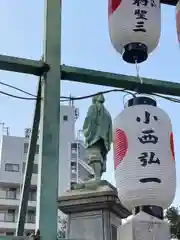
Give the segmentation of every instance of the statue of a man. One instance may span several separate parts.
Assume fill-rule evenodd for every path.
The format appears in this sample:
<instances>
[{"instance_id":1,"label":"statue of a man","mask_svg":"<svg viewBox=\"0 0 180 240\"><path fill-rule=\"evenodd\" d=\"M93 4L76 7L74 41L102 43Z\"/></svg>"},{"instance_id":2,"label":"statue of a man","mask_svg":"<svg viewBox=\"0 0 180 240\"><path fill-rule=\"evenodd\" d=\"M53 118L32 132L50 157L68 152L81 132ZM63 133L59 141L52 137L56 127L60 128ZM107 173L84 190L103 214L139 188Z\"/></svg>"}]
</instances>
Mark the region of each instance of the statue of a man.
<instances>
[{"instance_id":1,"label":"statue of a man","mask_svg":"<svg viewBox=\"0 0 180 240\"><path fill-rule=\"evenodd\" d=\"M104 172L106 172L106 165L107 155L110 150L112 139L112 121L111 117L109 113L103 105L105 101L104 96L101 94L94 96L92 100L92 105L89 107L87 115L84 122L83 128L83 132L84 134L88 157L88 163L93 169L95 173L95 178L100 180L103 173Z\"/></svg>"}]
</instances>

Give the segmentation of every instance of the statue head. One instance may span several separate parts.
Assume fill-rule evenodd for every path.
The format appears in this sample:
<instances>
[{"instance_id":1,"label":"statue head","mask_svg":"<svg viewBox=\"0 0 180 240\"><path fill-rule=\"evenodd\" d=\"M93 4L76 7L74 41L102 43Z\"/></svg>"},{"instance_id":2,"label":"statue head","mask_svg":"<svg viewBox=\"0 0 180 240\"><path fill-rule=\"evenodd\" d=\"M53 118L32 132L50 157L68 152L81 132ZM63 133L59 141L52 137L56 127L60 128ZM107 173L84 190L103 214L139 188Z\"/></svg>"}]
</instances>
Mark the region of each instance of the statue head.
<instances>
[{"instance_id":1,"label":"statue head","mask_svg":"<svg viewBox=\"0 0 180 240\"><path fill-rule=\"evenodd\" d=\"M95 104L99 104L97 103L103 104L105 102L105 98L104 98L103 94L97 94L99 95L95 95L92 99L92 103Z\"/></svg>"}]
</instances>

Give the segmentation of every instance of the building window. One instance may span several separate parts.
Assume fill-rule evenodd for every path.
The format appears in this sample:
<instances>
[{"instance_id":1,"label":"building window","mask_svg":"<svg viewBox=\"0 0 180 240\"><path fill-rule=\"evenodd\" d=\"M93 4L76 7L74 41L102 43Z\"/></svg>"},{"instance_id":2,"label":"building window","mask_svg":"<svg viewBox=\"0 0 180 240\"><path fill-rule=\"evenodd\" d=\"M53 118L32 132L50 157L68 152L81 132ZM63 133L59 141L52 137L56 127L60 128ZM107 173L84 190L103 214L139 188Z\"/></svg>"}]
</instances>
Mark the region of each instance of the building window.
<instances>
[{"instance_id":1,"label":"building window","mask_svg":"<svg viewBox=\"0 0 180 240\"><path fill-rule=\"evenodd\" d=\"M36 214L35 211L31 210L29 210L27 214L27 223L35 223L35 218Z\"/></svg>"},{"instance_id":2,"label":"building window","mask_svg":"<svg viewBox=\"0 0 180 240\"><path fill-rule=\"evenodd\" d=\"M19 164L6 163L5 166L5 171L15 172L19 172Z\"/></svg>"},{"instance_id":3,"label":"building window","mask_svg":"<svg viewBox=\"0 0 180 240\"><path fill-rule=\"evenodd\" d=\"M71 155L71 159L72 161L76 161L77 159L77 151L76 153L72 152Z\"/></svg>"},{"instance_id":4,"label":"building window","mask_svg":"<svg viewBox=\"0 0 180 240\"><path fill-rule=\"evenodd\" d=\"M77 176L77 174L73 172L71 172L71 180L76 180Z\"/></svg>"},{"instance_id":5,"label":"building window","mask_svg":"<svg viewBox=\"0 0 180 240\"><path fill-rule=\"evenodd\" d=\"M74 150L78 149L77 148L77 143L72 143L71 145L71 149Z\"/></svg>"},{"instance_id":6,"label":"building window","mask_svg":"<svg viewBox=\"0 0 180 240\"><path fill-rule=\"evenodd\" d=\"M39 145L36 145L36 154L39 154Z\"/></svg>"},{"instance_id":7,"label":"building window","mask_svg":"<svg viewBox=\"0 0 180 240\"><path fill-rule=\"evenodd\" d=\"M111 225L111 240L117 240L117 227L113 225Z\"/></svg>"},{"instance_id":8,"label":"building window","mask_svg":"<svg viewBox=\"0 0 180 240\"><path fill-rule=\"evenodd\" d=\"M5 220L5 210L0 210L0 222L4 222Z\"/></svg>"},{"instance_id":9,"label":"building window","mask_svg":"<svg viewBox=\"0 0 180 240\"><path fill-rule=\"evenodd\" d=\"M5 199L6 197L6 190L4 188L0 188L0 199Z\"/></svg>"},{"instance_id":10,"label":"building window","mask_svg":"<svg viewBox=\"0 0 180 240\"><path fill-rule=\"evenodd\" d=\"M24 143L24 153L28 153L28 149L29 145L28 143Z\"/></svg>"},{"instance_id":11,"label":"building window","mask_svg":"<svg viewBox=\"0 0 180 240\"><path fill-rule=\"evenodd\" d=\"M63 121L68 121L68 116L66 115L63 116Z\"/></svg>"},{"instance_id":12,"label":"building window","mask_svg":"<svg viewBox=\"0 0 180 240\"><path fill-rule=\"evenodd\" d=\"M6 192L6 198L9 199L16 199L16 193L17 189L15 188L9 188Z\"/></svg>"},{"instance_id":13,"label":"building window","mask_svg":"<svg viewBox=\"0 0 180 240\"><path fill-rule=\"evenodd\" d=\"M29 193L29 201L36 201L36 190L35 189L31 189L31 191Z\"/></svg>"},{"instance_id":14,"label":"building window","mask_svg":"<svg viewBox=\"0 0 180 240\"><path fill-rule=\"evenodd\" d=\"M72 160L77 159L80 155L81 154L80 149L80 144L78 143L72 143L71 146L71 158Z\"/></svg>"},{"instance_id":15,"label":"building window","mask_svg":"<svg viewBox=\"0 0 180 240\"><path fill-rule=\"evenodd\" d=\"M72 161L77 160L78 154L78 152L77 147L78 147L77 143L72 143L71 146L71 160L74 160Z\"/></svg>"},{"instance_id":16,"label":"building window","mask_svg":"<svg viewBox=\"0 0 180 240\"><path fill-rule=\"evenodd\" d=\"M15 222L15 210L13 209L8 209L7 213L6 214L5 221L10 222Z\"/></svg>"},{"instance_id":17,"label":"building window","mask_svg":"<svg viewBox=\"0 0 180 240\"><path fill-rule=\"evenodd\" d=\"M33 173L36 174L38 173L38 164L34 164L33 169Z\"/></svg>"},{"instance_id":18,"label":"building window","mask_svg":"<svg viewBox=\"0 0 180 240\"><path fill-rule=\"evenodd\" d=\"M24 143L24 153L28 154L26 153L28 153L29 143ZM36 145L36 154L39 154L39 145Z\"/></svg>"},{"instance_id":19,"label":"building window","mask_svg":"<svg viewBox=\"0 0 180 240\"><path fill-rule=\"evenodd\" d=\"M14 232L6 232L6 236L13 236L14 234Z\"/></svg>"},{"instance_id":20,"label":"building window","mask_svg":"<svg viewBox=\"0 0 180 240\"><path fill-rule=\"evenodd\" d=\"M37 174L38 172L38 164L34 164L33 167L33 174ZM25 171L25 167L26 163L24 162L23 161L22 171L24 172Z\"/></svg>"},{"instance_id":21,"label":"building window","mask_svg":"<svg viewBox=\"0 0 180 240\"><path fill-rule=\"evenodd\" d=\"M76 173L77 171L77 166L76 162L71 162L71 169L72 173Z\"/></svg>"}]
</instances>

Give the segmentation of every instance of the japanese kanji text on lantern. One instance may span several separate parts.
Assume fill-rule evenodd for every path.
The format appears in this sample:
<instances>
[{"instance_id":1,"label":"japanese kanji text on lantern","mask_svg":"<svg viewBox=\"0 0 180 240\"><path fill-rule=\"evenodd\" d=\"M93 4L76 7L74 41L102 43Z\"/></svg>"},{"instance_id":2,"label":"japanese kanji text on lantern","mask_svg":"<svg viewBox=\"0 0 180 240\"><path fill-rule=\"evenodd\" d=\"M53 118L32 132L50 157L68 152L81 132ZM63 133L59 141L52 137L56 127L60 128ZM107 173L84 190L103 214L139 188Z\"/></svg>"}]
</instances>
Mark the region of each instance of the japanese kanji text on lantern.
<instances>
[{"instance_id":1,"label":"japanese kanji text on lantern","mask_svg":"<svg viewBox=\"0 0 180 240\"><path fill-rule=\"evenodd\" d=\"M116 184L120 200L124 206L130 210L138 206L153 205L161 207L165 209L171 204L175 196L176 184L176 177L174 153L173 136L171 122L168 116L164 111L157 107L148 105L136 105L125 108L115 119L113 127L114 143L114 154L115 170Z\"/></svg>"}]
</instances>

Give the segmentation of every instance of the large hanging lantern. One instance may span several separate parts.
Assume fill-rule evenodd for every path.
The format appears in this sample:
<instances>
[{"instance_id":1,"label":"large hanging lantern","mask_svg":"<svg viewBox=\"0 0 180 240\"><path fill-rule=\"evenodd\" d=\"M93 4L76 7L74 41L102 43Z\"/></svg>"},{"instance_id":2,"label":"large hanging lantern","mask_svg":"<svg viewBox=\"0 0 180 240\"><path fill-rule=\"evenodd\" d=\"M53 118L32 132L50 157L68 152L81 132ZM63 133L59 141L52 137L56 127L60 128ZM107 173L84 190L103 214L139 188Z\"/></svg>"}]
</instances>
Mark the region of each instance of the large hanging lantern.
<instances>
[{"instance_id":1,"label":"large hanging lantern","mask_svg":"<svg viewBox=\"0 0 180 240\"><path fill-rule=\"evenodd\" d=\"M168 116L164 111L157 107L154 101L147 98L140 97L139 105L132 105L139 99L131 99L128 106L115 118L113 126L115 174L117 188L119 197L123 205L130 211L140 206L157 206L166 209L172 202L175 196L176 184L176 177L174 151L173 138L171 122Z\"/></svg>"},{"instance_id":2,"label":"large hanging lantern","mask_svg":"<svg viewBox=\"0 0 180 240\"><path fill-rule=\"evenodd\" d=\"M176 6L176 22L177 34L178 40L180 43L180 2L179 0Z\"/></svg>"},{"instance_id":3,"label":"large hanging lantern","mask_svg":"<svg viewBox=\"0 0 180 240\"><path fill-rule=\"evenodd\" d=\"M121 53L123 58L126 62L133 63L137 62L138 63L145 61L150 53L155 49L158 44L160 36L161 18L160 13L161 13L159 0L109 0L108 12L109 20L109 32L112 44L117 52Z\"/></svg>"}]
</instances>

